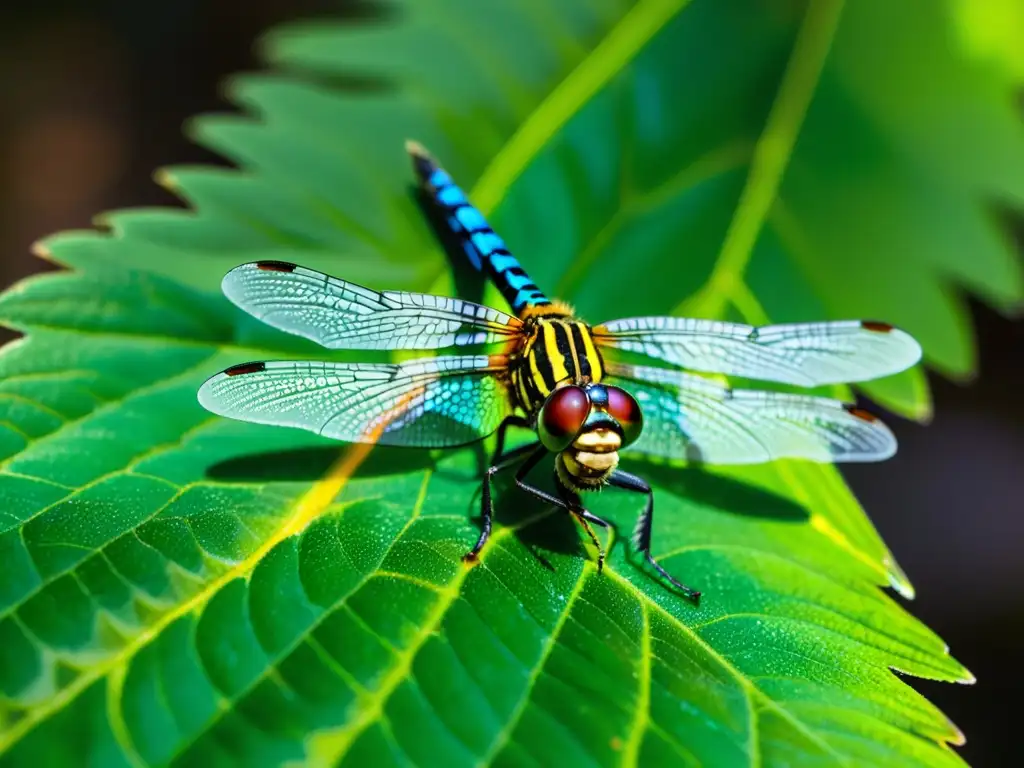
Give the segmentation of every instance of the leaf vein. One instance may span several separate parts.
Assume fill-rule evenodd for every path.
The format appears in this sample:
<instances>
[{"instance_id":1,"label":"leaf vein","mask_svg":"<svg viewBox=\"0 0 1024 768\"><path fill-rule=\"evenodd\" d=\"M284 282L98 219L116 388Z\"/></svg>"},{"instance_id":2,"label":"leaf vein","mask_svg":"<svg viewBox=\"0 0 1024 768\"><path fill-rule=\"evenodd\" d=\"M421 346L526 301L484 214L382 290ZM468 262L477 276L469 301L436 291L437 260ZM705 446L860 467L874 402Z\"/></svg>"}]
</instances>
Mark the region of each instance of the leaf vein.
<instances>
[{"instance_id":1,"label":"leaf vein","mask_svg":"<svg viewBox=\"0 0 1024 768\"><path fill-rule=\"evenodd\" d=\"M625 742L623 750L623 766L638 765L645 731L651 726L650 709L651 679L651 634L649 613L646 605L642 600L638 600L641 615L640 648L637 701L635 706L636 714L631 730Z\"/></svg>"},{"instance_id":2,"label":"leaf vein","mask_svg":"<svg viewBox=\"0 0 1024 768\"><path fill-rule=\"evenodd\" d=\"M328 618L337 610L344 608L352 615L358 617L347 603L348 599L371 580L375 571L369 571L350 590L341 596L314 621L307 630L294 639L292 643L279 649L272 660L268 657L268 665L245 686L231 696L225 697L225 705L209 719L190 741L180 745L167 763L172 762L188 748L198 741L199 736L209 731L226 715L233 711L233 704L240 700L271 674L276 665L307 638ZM415 505L409 519L387 547L381 557L382 563L419 515L419 507ZM425 477L424 486L429 482L432 473L428 470Z\"/></svg>"},{"instance_id":3,"label":"leaf vein","mask_svg":"<svg viewBox=\"0 0 1024 768\"><path fill-rule=\"evenodd\" d=\"M569 618L573 605L582 592L590 575L590 561L584 563L575 582L566 599L564 609L556 621L533 667L529 672L523 693L510 715L506 723L493 740L487 752L481 759L481 764L491 765L511 738L531 699L532 690L542 670L560 638L562 630Z\"/></svg>"},{"instance_id":4,"label":"leaf vein","mask_svg":"<svg viewBox=\"0 0 1024 768\"><path fill-rule=\"evenodd\" d=\"M38 706L28 711L20 721L0 734L0 755L5 752L39 724L66 707L93 683L106 675L119 664L124 662L157 638L164 629L179 618L199 609L231 581L250 572L272 548L285 539L299 532L321 513L342 487L368 452L369 445L356 445L340 459L324 480L319 483L297 504L293 513L267 540L264 544L247 558L224 572L187 600L160 617L118 651L80 675Z\"/></svg>"},{"instance_id":5,"label":"leaf vein","mask_svg":"<svg viewBox=\"0 0 1024 768\"><path fill-rule=\"evenodd\" d=\"M639 590L628 580L613 570L606 567L606 573L625 587L645 600L672 624L680 628L683 633L688 636L712 659L724 670L737 681L746 694L748 700L755 695L764 702L765 706L775 711L784 719L826 750L838 761L844 765L849 765L848 760L778 702L768 696L762 691L744 674L725 657L712 647L690 627L644 593Z\"/></svg>"}]
</instances>

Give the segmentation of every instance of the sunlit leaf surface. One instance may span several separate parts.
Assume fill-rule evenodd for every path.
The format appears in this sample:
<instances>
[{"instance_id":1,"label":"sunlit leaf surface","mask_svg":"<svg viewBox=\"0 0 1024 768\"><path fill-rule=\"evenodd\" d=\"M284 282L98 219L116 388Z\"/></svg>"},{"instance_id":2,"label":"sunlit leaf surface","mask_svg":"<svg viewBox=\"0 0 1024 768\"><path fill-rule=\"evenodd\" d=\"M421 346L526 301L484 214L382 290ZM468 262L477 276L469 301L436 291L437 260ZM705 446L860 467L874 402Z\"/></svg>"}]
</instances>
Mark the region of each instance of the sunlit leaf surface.
<instances>
[{"instance_id":1,"label":"sunlit leaf surface","mask_svg":"<svg viewBox=\"0 0 1024 768\"><path fill-rule=\"evenodd\" d=\"M68 233L48 240L43 250L71 271L28 280L0 298L0 320L27 335L0 354L0 550L0 750L9 765L144 765L409 764L958 765L956 727L889 670L948 681L970 679L938 639L877 587L910 586L834 469L790 463L725 472L632 465L656 486L655 555L706 596L699 607L676 597L634 564L618 544L600 577L570 521L508 492L501 494L500 525L478 568L458 562L474 536L481 453L346 449L303 433L227 422L201 410L194 393L206 376L228 365L260 358L337 356L243 318L218 292L220 276L238 263L266 257L291 260L378 288L454 291L447 261L412 199L404 138L424 142L471 191L541 286L569 300L591 321L671 311L754 322L866 317L894 321L922 340L929 363L953 375L970 373L973 351L959 285L1006 309L1022 298L1020 268L983 203L1024 201L1024 160L1008 82L983 57L965 54L941 3L707 0L415 1L370 22L304 25L278 30L264 46L274 70L236 80L230 91L248 116L203 117L191 127L198 140L239 163L242 173L178 167L160 175L195 211L139 210L108 215L112 234ZM864 387L876 400L906 415L927 416L930 401L920 370ZM628 532L643 499L609 490L592 507Z\"/></svg>"}]
</instances>

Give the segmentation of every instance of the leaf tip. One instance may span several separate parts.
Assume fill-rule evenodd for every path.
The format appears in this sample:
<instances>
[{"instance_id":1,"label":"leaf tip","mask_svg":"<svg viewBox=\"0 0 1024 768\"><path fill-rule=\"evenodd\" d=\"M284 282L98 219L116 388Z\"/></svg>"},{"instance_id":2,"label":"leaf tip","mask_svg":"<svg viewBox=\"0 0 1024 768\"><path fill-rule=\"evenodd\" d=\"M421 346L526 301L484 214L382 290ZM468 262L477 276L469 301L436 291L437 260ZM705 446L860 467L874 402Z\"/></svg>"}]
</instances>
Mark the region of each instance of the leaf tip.
<instances>
[{"instance_id":1,"label":"leaf tip","mask_svg":"<svg viewBox=\"0 0 1024 768\"><path fill-rule=\"evenodd\" d=\"M959 386L968 386L974 383L978 377L978 370L977 351L973 343L968 351L970 359L954 365L940 364L935 361L929 361L932 368L948 380Z\"/></svg>"},{"instance_id":2,"label":"leaf tip","mask_svg":"<svg viewBox=\"0 0 1024 768\"><path fill-rule=\"evenodd\" d=\"M177 194L180 188L178 183L171 170L167 168L159 168L153 172L153 180L159 186L173 193Z\"/></svg>"},{"instance_id":3,"label":"leaf tip","mask_svg":"<svg viewBox=\"0 0 1024 768\"><path fill-rule=\"evenodd\" d=\"M963 675L955 680L958 684L967 685L974 685L977 681L976 676L964 667L962 667Z\"/></svg>"},{"instance_id":4,"label":"leaf tip","mask_svg":"<svg viewBox=\"0 0 1024 768\"><path fill-rule=\"evenodd\" d=\"M954 746L963 746L966 742L966 737L962 730L954 723L949 719L948 723L951 733L947 741L950 744Z\"/></svg>"},{"instance_id":5,"label":"leaf tip","mask_svg":"<svg viewBox=\"0 0 1024 768\"><path fill-rule=\"evenodd\" d=\"M46 240L37 240L30 246L30 250L33 255L41 259L52 262L54 259L54 255L52 251L49 247Z\"/></svg>"},{"instance_id":6,"label":"leaf tip","mask_svg":"<svg viewBox=\"0 0 1024 768\"><path fill-rule=\"evenodd\" d=\"M917 404L910 410L908 411L907 416L915 422L923 426L927 426L931 424L934 417L934 412L932 404L930 400Z\"/></svg>"},{"instance_id":7,"label":"leaf tip","mask_svg":"<svg viewBox=\"0 0 1024 768\"><path fill-rule=\"evenodd\" d=\"M117 225L118 219L118 211L106 211L94 215L91 220L93 227L104 232L118 234L118 229Z\"/></svg>"},{"instance_id":8,"label":"leaf tip","mask_svg":"<svg viewBox=\"0 0 1024 768\"><path fill-rule=\"evenodd\" d=\"M885 557L884 564L887 572L890 585L900 596L907 600L913 600L916 596L916 591L906 574L898 564L889 557Z\"/></svg>"}]
</instances>

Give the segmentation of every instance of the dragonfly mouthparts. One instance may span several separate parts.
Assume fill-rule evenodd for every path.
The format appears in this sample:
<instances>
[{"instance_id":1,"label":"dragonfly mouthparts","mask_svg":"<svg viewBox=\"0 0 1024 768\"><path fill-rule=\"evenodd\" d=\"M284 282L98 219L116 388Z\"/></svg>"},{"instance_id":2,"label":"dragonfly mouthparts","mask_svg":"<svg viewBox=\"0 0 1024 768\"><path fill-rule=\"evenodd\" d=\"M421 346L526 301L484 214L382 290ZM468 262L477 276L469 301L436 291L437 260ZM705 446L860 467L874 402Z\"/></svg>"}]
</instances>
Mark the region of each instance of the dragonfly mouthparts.
<instances>
[{"instance_id":1,"label":"dragonfly mouthparts","mask_svg":"<svg viewBox=\"0 0 1024 768\"><path fill-rule=\"evenodd\" d=\"M622 443L621 437L616 431L603 427L586 431L577 438L571 446L574 450L592 453L611 453L619 450Z\"/></svg>"}]
</instances>

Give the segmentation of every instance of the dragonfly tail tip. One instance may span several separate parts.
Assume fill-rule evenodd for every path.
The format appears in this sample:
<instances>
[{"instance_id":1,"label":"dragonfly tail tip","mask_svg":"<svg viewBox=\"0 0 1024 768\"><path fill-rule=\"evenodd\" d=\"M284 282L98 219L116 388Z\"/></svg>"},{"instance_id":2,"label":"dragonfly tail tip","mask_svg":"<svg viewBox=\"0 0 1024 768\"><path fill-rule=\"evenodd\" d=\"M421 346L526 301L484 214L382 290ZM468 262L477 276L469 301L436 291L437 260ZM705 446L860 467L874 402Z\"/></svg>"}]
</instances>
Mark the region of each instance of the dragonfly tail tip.
<instances>
[{"instance_id":1,"label":"dragonfly tail tip","mask_svg":"<svg viewBox=\"0 0 1024 768\"><path fill-rule=\"evenodd\" d=\"M422 144L415 140L411 139L407 139L405 143L405 148L407 153L415 157L421 157L427 159L431 157L429 153Z\"/></svg>"}]
</instances>

